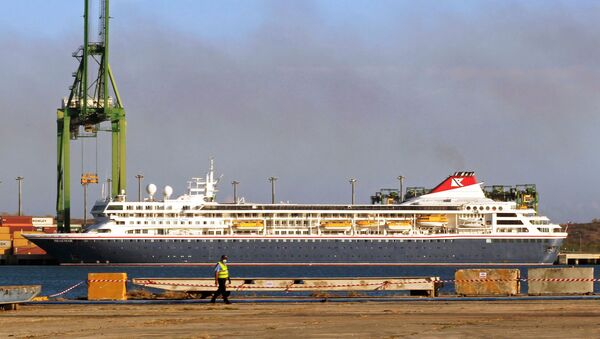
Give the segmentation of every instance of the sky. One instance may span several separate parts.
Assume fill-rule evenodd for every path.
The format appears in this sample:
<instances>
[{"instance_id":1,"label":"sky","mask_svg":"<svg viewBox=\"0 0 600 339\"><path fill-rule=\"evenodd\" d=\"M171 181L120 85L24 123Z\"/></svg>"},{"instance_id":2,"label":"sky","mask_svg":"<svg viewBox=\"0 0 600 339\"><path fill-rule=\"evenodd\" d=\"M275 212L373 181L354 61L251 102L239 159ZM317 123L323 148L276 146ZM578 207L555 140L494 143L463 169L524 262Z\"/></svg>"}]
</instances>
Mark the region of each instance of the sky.
<instances>
[{"instance_id":1,"label":"sky","mask_svg":"<svg viewBox=\"0 0 600 339\"><path fill-rule=\"evenodd\" d=\"M558 222L583 222L600 217L598 135L600 120L600 4L596 1L464 1L220 0L112 0L111 5L111 64L127 114L127 179L129 198L137 198L136 173L144 174L144 184L171 185L177 194L183 194L189 177L205 175L211 156L222 179L217 200L232 201L232 180L239 180L238 193L247 201L270 202L269 176L277 176L276 199L293 203L348 203L352 197L348 178L356 178L357 203L366 203L379 188L397 188L397 176L404 175L406 186L434 187L454 171L475 171L479 180L491 185L536 184L540 194L540 212ZM83 1L65 0L4 1L0 22L0 112L0 212L14 213L17 209L17 176L23 176L23 212L34 215L54 215L56 190L56 110L68 92L77 63L71 55L83 41ZM83 215L82 189L77 180L80 172L97 171L103 182L110 174L110 135L105 133L98 138L72 141L72 215ZM88 202L99 198L101 190L98 184L88 188ZM97 0L90 3L97 14Z\"/></svg>"}]
</instances>

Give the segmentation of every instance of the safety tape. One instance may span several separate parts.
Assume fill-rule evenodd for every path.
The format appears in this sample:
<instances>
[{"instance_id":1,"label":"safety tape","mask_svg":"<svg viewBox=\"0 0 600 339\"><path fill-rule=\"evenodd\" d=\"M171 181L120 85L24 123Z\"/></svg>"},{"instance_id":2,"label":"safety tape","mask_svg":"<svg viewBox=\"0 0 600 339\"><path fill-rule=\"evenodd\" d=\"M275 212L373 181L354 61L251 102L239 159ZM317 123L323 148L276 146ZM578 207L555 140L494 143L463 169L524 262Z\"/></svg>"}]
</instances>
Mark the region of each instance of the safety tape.
<instances>
[{"instance_id":1,"label":"safety tape","mask_svg":"<svg viewBox=\"0 0 600 339\"><path fill-rule=\"evenodd\" d=\"M74 289L75 288L85 283L85 281L82 281L72 286L61 292L47 296L50 298L56 297L67 293Z\"/></svg>"},{"instance_id":2,"label":"safety tape","mask_svg":"<svg viewBox=\"0 0 600 339\"><path fill-rule=\"evenodd\" d=\"M260 286L261 289L280 289L283 287L285 292L294 289L309 289L349 287L356 287L377 286L376 290L380 289L384 289L393 283L389 281L385 281L382 283L371 283L349 284L341 284L317 286L309 286L298 284L290 284L283 286ZM173 282L163 283L150 280L142 281L138 280L136 283L144 286L151 285L165 285L174 286L197 287L215 287L211 284L183 283ZM243 283L240 285L230 287L238 291L245 289L253 286ZM403 284L411 282L409 281L402 281ZM422 281L418 280L417 283Z\"/></svg>"},{"instance_id":3,"label":"safety tape","mask_svg":"<svg viewBox=\"0 0 600 339\"><path fill-rule=\"evenodd\" d=\"M534 282L542 281L543 282L600 282L600 279L590 278L533 278L529 279L525 278L520 278L516 279L470 279L448 280L433 280L434 283L472 283L495 282L517 282L515 281L525 282L529 281ZM300 284L290 284L286 285L284 291L288 292L294 289L310 289L350 287L356 287L377 286L374 290L384 290L393 283L389 281L385 281L381 283L339 284L334 285L312 286L304 286ZM100 282L111 283L132 282L132 279L91 279L86 281L82 281L58 293L47 296L53 298L67 293L85 283L95 283ZM165 283L161 283L151 280L140 281L135 282L140 285L165 285L178 286L214 288L214 284L179 283L173 282ZM245 288L252 288L252 285L243 283L239 285L231 287L237 291L241 291ZM260 289L280 289L280 286L261 286ZM402 280L402 284L410 283L410 280ZM423 280L417 280L412 282L420 283Z\"/></svg>"},{"instance_id":4,"label":"safety tape","mask_svg":"<svg viewBox=\"0 0 600 339\"><path fill-rule=\"evenodd\" d=\"M439 280L439 282L446 283L462 283L469 282L473 283L494 282L513 282L517 281L524 282L530 281L531 282L536 282L540 281L545 282L600 282L600 279L588 278L532 278L528 279L524 278L520 278L516 279L470 279L448 280Z\"/></svg>"},{"instance_id":5,"label":"safety tape","mask_svg":"<svg viewBox=\"0 0 600 339\"><path fill-rule=\"evenodd\" d=\"M114 283L127 282L131 282L131 280L127 279L91 279L86 282L90 283L105 282Z\"/></svg>"},{"instance_id":6,"label":"safety tape","mask_svg":"<svg viewBox=\"0 0 600 339\"><path fill-rule=\"evenodd\" d=\"M470 279L448 280L434 280L433 283L473 283L496 282L517 282L515 281L526 282L528 281L533 282L541 281L550 282L600 282L600 279L588 278L534 278L530 279L520 278L518 279ZM309 289L330 288L353 287L360 287L377 286L376 290L383 290L394 283L389 281L385 281L381 283L340 284L316 286L297 284L290 284L283 286L260 286L261 289L280 289L283 287L285 292L294 289ZM206 287L213 288L213 284L182 283L176 282L158 282L150 280L142 281L139 280L135 283L142 285L167 285L174 286L197 287ZM245 288L251 288L254 286L243 283L240 285L230 287L240 292ZM422 283L421 279L414 281L402 281L401 284L414 283Z\"/></svg>"}]
</instances>

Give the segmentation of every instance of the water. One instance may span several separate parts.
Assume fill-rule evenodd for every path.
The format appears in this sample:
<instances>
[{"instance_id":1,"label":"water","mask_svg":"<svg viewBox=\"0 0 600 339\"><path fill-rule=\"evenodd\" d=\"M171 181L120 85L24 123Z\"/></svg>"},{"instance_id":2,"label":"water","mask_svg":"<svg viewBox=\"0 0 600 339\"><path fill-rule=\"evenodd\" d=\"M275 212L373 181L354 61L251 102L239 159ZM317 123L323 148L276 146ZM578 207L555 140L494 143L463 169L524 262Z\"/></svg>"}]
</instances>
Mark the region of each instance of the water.
<instances>
[{"instance_id":1,"label":"water","mask_svg":"<svg viewBox=\"0 0 600 339\"><path fill-rule=\"evenodd\" d=\"M87 281L87 273L120 272L126 272L129 279L133 278L156 277L184 277L205 278L214 277L213 267L207 266L191 266L187 267L175 266L153 267L125 266L20 266L1 265L0 270L0 285L42 285L42 295L48 295L60 292L82 281ZM452 280L457 269L473 267L445 266L236 266L232 263L230 270L231 277L289 277L293 278L308 277L397 277L436 276L444 280ZM83 285L62 296L71 299L85 296L87 292L84 284ZM446 283L439 291L443 294L452 294L454 290L453 284ZM527 269L533 267L511 266L501 268L515 268L520 269L522 278L527 278ZM600 265L594 266L580 266L583 267L594 267L595 278L600 278ZM523 283L521 289L522 293L527 292L527 284ZM596 282L594 290L599 291L600 287ZM136 288L131 283L127 288ZM555 267L567 267L565 266L551 266Z\"/></svg>"}]
</instances>

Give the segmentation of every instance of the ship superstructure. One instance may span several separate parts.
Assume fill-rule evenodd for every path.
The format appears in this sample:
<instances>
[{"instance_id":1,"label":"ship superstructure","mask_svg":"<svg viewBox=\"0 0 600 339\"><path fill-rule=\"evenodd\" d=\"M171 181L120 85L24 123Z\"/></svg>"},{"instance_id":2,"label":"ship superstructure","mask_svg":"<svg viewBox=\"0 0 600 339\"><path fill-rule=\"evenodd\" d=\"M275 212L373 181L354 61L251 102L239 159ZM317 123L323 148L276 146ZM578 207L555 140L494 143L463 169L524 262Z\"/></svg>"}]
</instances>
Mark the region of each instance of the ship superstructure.
<instances>
[{"instance_id":1,"label":"ship superstructure","mask_svg":"<svg viewBox=\"0 0 600 339\"><path fill-rule=\"evenodd\" d=\"M552 264L566 235L559 225L551 223L547 217L537 215L535 209L521 208L514 202L493 200L486 197L473 172L457 172L450 176L430 192L399 204L381 205L218 203L216 197L218 180L211 160L210 170L204 178L192 178L185 194L171 199L172 188L165 187L162 201L155 198L156 186L148 185L149 197L142 202L129 202L124 195L97 201L92 210L96 222L80 234L31 235L27 237L63 263L162 264L212 264L221 254L228 254L236 263L249 264Z\"/></svg>"}]
</instances>

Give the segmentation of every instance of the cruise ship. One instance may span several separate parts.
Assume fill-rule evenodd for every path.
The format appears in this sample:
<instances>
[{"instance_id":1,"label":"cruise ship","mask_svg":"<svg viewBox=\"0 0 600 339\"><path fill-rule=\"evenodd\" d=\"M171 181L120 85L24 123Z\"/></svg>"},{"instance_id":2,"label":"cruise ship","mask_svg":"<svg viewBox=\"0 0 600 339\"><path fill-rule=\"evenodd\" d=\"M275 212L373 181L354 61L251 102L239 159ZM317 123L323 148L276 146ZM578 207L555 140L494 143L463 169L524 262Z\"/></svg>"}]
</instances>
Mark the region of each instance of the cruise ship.
<instances>
[{"instance_id":1,"label":"cruise ship","mask_svg":"<svg viewBox=\"0 0 600 339\"><path fill-rule=\"evenodd\" d=\"M141 201L129 201L122 195L97 201L91 211L95 220L83 233L55 234L30 234L25 236L63 264L162 265L200 265L213 264L225 253L234 264L245 265L540 265L553 263L567 234L558 224L551 223L547 217L538 215L535 209L519 206L513 201L496 201L486 197L473 172L457 172L450 176L428 193L400 203L376 205L352 204L297 204L281 203L271 204L243 202L219 203L216 198L218 180L211 160L209 172L202 178L192 178L185 194L172 198L172 187L166 186L160 200L156 196L156 185L147 185L148 197Z\"/></svg>"}]
</instances>

